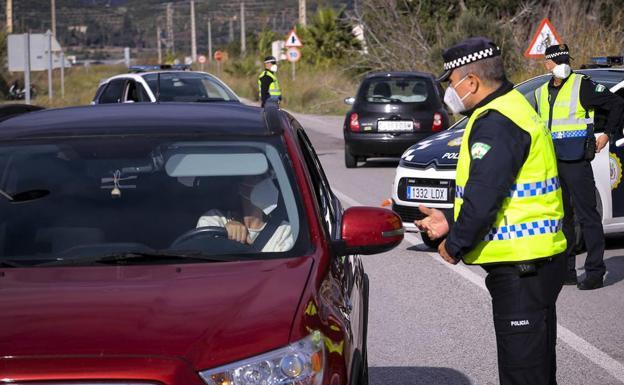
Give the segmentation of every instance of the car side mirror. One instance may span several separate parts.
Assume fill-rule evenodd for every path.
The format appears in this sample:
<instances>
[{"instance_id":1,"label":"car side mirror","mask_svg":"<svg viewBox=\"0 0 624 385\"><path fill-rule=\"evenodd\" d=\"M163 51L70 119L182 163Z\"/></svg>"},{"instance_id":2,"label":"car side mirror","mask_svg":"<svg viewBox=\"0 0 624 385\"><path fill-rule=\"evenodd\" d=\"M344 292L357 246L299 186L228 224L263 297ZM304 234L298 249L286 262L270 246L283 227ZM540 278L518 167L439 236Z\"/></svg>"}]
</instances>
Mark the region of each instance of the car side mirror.
<instances>
[{"instance_id":1,"label":"car side mirror","mask_svg":"<svg viewBox=\"0 0 624 385\"><path fill-rule=\"evenodd\" d=\"M348 105L353 105L355 102L355 98L353 97L348 97L344 99L344 103Z\"/></svg>"},{"instance_id":2,"label":"car side mirror","mask_svg":"<svg viewBox=\"0 0 624 385\"><path fill-rule=\"evenodd\" d=\"M401 218L394 212L388 209L373 207L350 207L343 213L342 222L342 234L341 238L342 246L340 251L346 254L375 254L384 252L392 249L402 242L404 235L404 230Z\"/></svg>"}]
</instances>

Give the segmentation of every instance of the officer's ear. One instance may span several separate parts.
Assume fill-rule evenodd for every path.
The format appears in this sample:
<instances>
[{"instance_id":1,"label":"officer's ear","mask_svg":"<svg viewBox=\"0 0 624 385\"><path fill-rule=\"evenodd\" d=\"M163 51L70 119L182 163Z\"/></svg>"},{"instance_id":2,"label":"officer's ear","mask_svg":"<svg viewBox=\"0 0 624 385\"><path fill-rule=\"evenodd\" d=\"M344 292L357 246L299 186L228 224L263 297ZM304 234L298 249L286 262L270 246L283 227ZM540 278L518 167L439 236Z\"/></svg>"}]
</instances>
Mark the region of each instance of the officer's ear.
<instances>
[{"instance_id":1,"label":"officer's ear","mask_svg":"<svg viewBox=\"0 0 624 385\"><path fill-rule=\"evenodd\" d=\"M466 81L468 82L468 86L470 90L471 93L473 94L477 93L479 89L482 82L480 78L476 75L472 73L470 73L467 77Z\"/></svg>"}]
</instances>

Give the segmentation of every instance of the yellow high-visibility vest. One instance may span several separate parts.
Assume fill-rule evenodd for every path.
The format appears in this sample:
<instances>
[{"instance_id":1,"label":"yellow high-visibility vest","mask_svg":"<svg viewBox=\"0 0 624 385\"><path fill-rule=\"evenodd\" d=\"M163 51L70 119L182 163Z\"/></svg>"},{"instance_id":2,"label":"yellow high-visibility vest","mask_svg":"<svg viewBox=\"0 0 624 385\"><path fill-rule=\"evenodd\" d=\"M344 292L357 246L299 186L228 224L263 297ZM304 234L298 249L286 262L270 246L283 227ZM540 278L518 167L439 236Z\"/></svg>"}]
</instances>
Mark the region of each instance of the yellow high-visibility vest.
<instances>
[{"instance_id":1,"label":"yellow high-visibility vest","mask_svg":"<svg viewBox=\"0 0 624 385\"><path fill-rule=\"evenodd\" d=\"M268 70L263 70L260 74L258 78L258 83L259 97L260 101L262 99L261 88L261 78L267 75L273 80L269 87L269 95L277 97L281 96L282 94L278 80L274 73Z\"/></svg>"},{"instance_id":2,"label":"yellow high-visibility vest","mask_svg":"<svg viewBox=\"0 0 624 385\"><path fill-rule=\"evenodd\" d=\"M562 231L563 210L562 195L558 177L556 158L550 133L524 96L515 89L493 100L484 106L474 111L467 124L461 143L456 176L456 192L454 210L456 220L462 208L464 191L468 180L471 161L471 150L468 143L472 127L478 117L489 110L495 110L505 116L530 135L531 139L530 151L498 213L492 227L480 242L462 258L468 264L512 263L547 258L562 252L566 249L566 240Z\"/></svg>"},{"instance_id":3,"label":"yellow high-visibility vest","mask_svg":"<svg viewBox=\"0 0 624 385\"><path fill-rule=\"evenodd\" d=\"M538 88L535 92L535 96L537 104L537 112L552 132L552 138L555 142L572 138L585 138L588 134L588 125L593 125L594 121L594 110L588 111L582 106L580 99L580 92L581 82L583 75L572 73L563 85L557 94L553 107L552 114L552 118L550 118L550 106L548 98L549 94L548 89L548 82ZM549 119L552 119L549 124Z\"/></svg>"}]
</instances>

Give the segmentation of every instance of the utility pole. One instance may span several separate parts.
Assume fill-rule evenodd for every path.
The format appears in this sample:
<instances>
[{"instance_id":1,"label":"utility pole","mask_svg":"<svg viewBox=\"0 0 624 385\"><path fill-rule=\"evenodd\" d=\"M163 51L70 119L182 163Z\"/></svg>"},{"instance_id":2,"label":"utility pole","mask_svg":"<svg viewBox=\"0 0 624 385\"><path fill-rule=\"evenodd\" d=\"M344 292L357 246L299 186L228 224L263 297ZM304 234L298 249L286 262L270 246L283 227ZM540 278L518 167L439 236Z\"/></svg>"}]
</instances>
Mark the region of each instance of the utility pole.
<instances>
[{"instance_id":1,"label":"utility pole","mask_svg":"<svg viewBox=\"0 0 624 385\"><path fill-rule=\"evenodd\" d=\"M194 0L190 0L190 6L191 28L191 57L194 64L197 60L197 52L196 35L195 12Z\"/></svg>"},{"instance_id":2,"label":"utility pole","mask_svg":"<svg viewBox=\"0 0 624 385\"><path fill-rule=\"evenodd\" d=\"M174 53L174 47L173 24L173 10L172 3L167 3L166 14L166 27L167 41L166 39L167 54L170 55Z\"/></svg>"},{"instance_id":3,"label":"utility pole","mask_svg":"<svg viewBox=\"0 0 624 385\"><path fill-rule=\"evenodd\" d=\"M48 60L49 58L48 67L48 92L49 100L52 101L53 97L53 93L52 74L53 68L52 45L52 33L49 29L46 33L48 40Z\"/></svg>"},{"instance_id":4,"label":"utility pole","mask_svg":"<svg viewBox=\"0 0 624 385\"><path fill-rule=\"evenodd\" d=\"M232 42L234 39L234 33L233 22L233 18L230 18L229 21L229 42Z\"/></svg>"},{"instance_id":5,"label":"utility pole","mask_svg":"<svg viewBox=\"0 0 624 385\"><path fill-rule=\"evenodd\" d=\"M162 57L161 30L159 24L157 27L157 46L158 60L158 64L162 64Z\"/></svg>"},{"instance_id":6,"label":"utility pole","mask_svg":"<svg viewBox=\"0 0 624 385\"><path fill-rule=\"evenodd\" d=\"M210 62L213 60L212 43L211 22L211 19L208 19L208 61Z\"/></svg>"},{"instance_id":7,"label":"utility pole","mask_svg":"<svg viewBox=\"0 0 624 385\"><path fill-rule=\"evenodd\" d=\"M56 38L56 21L55 0L51 0L51 30L52 36Z\"/></svg>"},{"instance_id":8,"label":"utility pole","mask_svg":"<svg viewBox=\"0 0 624 385\"><path fill-rule=\"evenodd\" d=\"M25 49L24 50L25 54L24 67L24 78L25 100L26 105L31 103L31 91L30 70L31 66L30 53L30 30L24 36L25 40L24 45Z\"/></svg>"},{"instance_id":9,"label":"utility pole","mask_svg":"<svg viewBox=\"0 0 624 385\"><path fill-rule=\"evenodd\" d=\"M299 0L299 24L303 26L306 26L306 0Z\"/></svg>"},{"instance_id":10,"label":"utility pole","mask_svg":"<svg viewBox=\"0 0 624 385\"><path fill-rule=\"evenodd\" d=\"M245 4L243 0L240 5L241 30L241 56L244 56L246 52L246 45L245 18Z\"/></svg>"},{"instance_id":11,"label":"utility pole","mask_svg":"<svg viewBox=\"0 0 624 385\"><path fill-rule=\"evenodd\" d=\"M6 30L7 34L9 34L13 33L13 13L12 0L6 0Z\"/></svg>"}]
</instances>

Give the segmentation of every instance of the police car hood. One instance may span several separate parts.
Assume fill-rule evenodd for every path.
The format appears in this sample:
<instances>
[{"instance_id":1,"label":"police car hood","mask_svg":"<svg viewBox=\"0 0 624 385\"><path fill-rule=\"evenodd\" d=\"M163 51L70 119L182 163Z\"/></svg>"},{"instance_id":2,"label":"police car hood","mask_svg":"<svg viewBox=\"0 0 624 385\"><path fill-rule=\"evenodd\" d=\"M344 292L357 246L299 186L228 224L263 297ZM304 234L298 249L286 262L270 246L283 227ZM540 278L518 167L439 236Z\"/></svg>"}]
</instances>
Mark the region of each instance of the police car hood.
<instances>
[{"instance_id":1,"label":"police car hood","mask_svg":"<svg viewBox=\"0 0 624 385\"><path fill-rule=\"evenodd\" d=\"M406 150L403 154L400 161L400 166L411 168L424 168L433 167L439 169L455 169L457 163L462 136L464 132L463 128L446 130L431 136L417 143Z\"/></svg>"}]
</instances>

